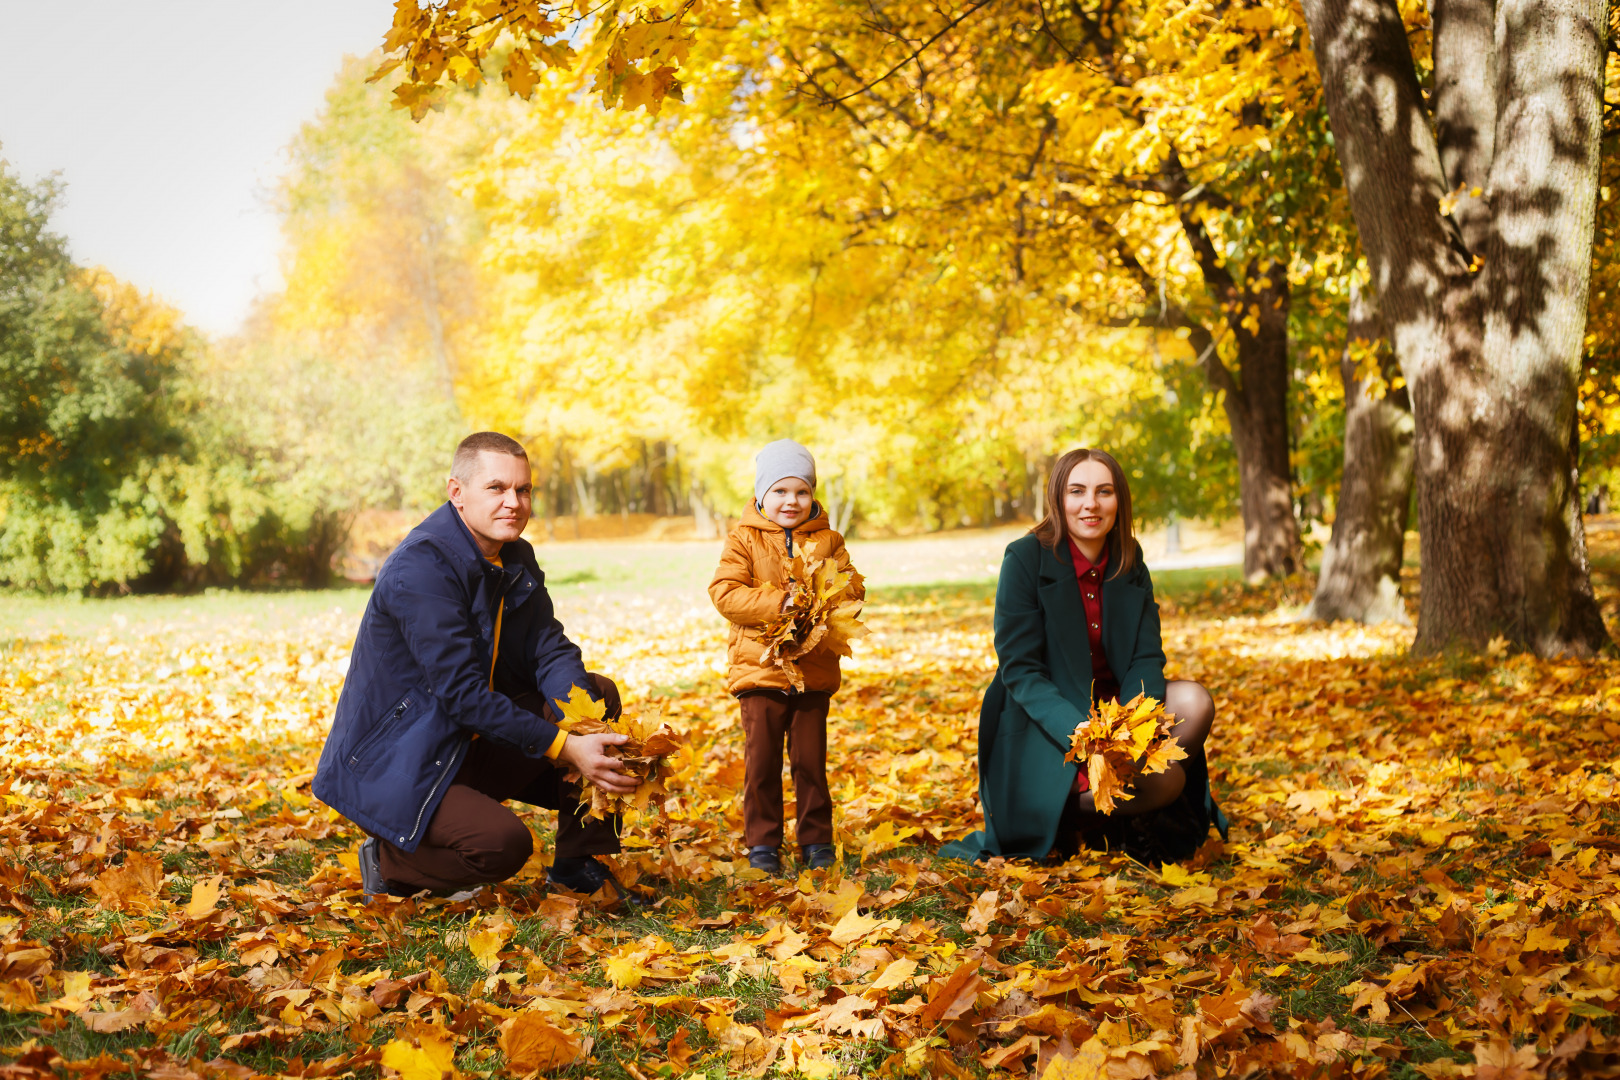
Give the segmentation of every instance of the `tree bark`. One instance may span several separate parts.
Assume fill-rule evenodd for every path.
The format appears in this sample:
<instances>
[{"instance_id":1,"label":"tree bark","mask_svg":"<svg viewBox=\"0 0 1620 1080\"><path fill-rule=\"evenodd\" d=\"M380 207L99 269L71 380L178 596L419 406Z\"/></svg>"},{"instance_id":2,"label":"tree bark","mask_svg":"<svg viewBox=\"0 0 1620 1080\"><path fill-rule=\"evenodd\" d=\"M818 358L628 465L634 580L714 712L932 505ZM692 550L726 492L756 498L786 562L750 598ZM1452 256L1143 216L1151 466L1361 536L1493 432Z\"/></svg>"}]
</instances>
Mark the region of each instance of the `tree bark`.
<instances>
[{"instance_id":1,"label":"tree bark","mask_svg":"<svg viewBox=\"0 0 1620 1080\"><path fill-rule=\"evenodd\" d=\"M1347 343L1340 364L1345 404L1343 475L1331 538L1323 553L1316 592L1304 615L1308 620L1411 623L1400 594L1400 575L1413 486L1413 420L1406 389L1390 390L1375 398L1370 391L1373 380L1358 371L1358 351L1384 338L1375 303L1359 285L1352 284ZM1396 371L1386 349L1379 348L1386 387Z\"/></svg>"},{"instance_id":2,"label":"tree bark","mask_svg":"<svg viewBox=\"0 0 1620 1080\"><path fill-rule=\"evenodd\" d=\"M1457 200L1454 215L1469 251L1482 251L1491 225L1488 205L1482 197L1493 157L1496 110L1495 15L1494 0L1438 0L1433 6L1433 50L1435 66L1433 105L1436 140L1446 188ZM1477 187L1482 196L1471 194Z\"/></svg>"},{"instance_id":3,"label":"tree bark","mask_svg":"<svg viewBox=\"0 0 1620 1080\"><path fill-rule=\"evenodd\" d=\"M1185 212L1182 225L1200 262L1205 281L1222 308L1238 351L1235 375L1218 356L1215 339L1202 324L1190 323L1189 343L1198 350L1210 387L1221 393L1239 467L1241 513L1244 536L1244 575L1251 583L1270 577L1286 577L1300 570L1300 532L1293 510L1287 401L1289 379L1288 340L1289 286L1285 266L1273 264L1250 265L1240 285L1217 256L1202 225Z\"/></svg>"},{"instance_id":4,"label":"tree bark","mask_svg":"<svg viewBox=\"0 0 1620 1080\"><path fill-rule=\"evenodd\" d=\"M1451 186L1420 90L1399 12L1393 0L1303 0L1334 135L1387 331L1412 395L1422 567L1418 651L1434 651L1456 644L1479 648L1498 636L1543 655L1586 655L1612 645L1592 593L1577 500L1575 407L1590 268L1606 23L1606 0L1500 0L1494 10L1492 50L1495 76L1490 147L1477 137L1461 150L1458 96L1468 92L1456 66L1481 61L1449 47L1437 53L1436 84L1448 153L1461 173L1477 173L1482 152L1490 156L1478 214L1463 227L1440 204ZM1440 24L1460 25L1449 13Z\"/></svg>"}]
</instances>

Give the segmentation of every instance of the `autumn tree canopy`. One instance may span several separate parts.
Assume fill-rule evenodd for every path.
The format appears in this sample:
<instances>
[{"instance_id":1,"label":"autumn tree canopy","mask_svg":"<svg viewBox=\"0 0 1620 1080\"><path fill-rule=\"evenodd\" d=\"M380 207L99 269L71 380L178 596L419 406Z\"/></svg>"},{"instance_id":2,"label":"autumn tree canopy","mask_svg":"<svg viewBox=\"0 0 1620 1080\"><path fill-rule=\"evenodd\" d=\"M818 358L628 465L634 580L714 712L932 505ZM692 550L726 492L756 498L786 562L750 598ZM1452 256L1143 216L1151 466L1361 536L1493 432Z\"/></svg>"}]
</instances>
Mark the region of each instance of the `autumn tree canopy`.
<instances>
[{"instance_id":1,"label":"autumn tree canopy","mask_svg":"<svg viewBox=\"0 0 1620 1080\"><path fill-rule=\"evenodd\" d=\"M1381 318L1413 396L1418 502L1428 566L1461 560L1425 591L1421 643L1482 642L1498 634L1544 652L1598 648L1609 641L1591 600L1580 524L1576 408L1582 381L1608 18L1604 7L1443 5L1428 15L1391 3L1306 3L1310 40L1294 5L961 5L944 9L807 1L729 8L713 17L616 6L596 19L595 85L604 88L620 38L656 40L673 90L677 65L698 108L715 99L750 125L749 136L822 177L818 212L845 227L845 243L883 243L948 253L953 267L1001 296L1071 305L1093 326L1119 321L1179 329L1223 404L1239 466L1250 573L1288 573L1298 561L1288 381L1304 371L1290 309L1297 297L1332 294L1362 255L1341 204L1333 162L1342 160ZM415 107L439 80L476 81L478 71L428 62L452 40L493 42L508 13L484 4L476 33L449 31L451 4L432 22L405 0L388 46L414 66L398 94ZM1401 132L1379 120L1377 79L1399 88ZM1388 542L1339 568L1363 578L1388 561ZM535 52L517 36L523 63L558 65L571 58ZM1321 84L1302 47L1309 43L1327 79ZM1432 72L1432 93L1420 87L1419 68ZM1324 103L1339 138L1325 138ZM1535 511L1505 513L1531 497Z\"/></svg>"}]
</instances>

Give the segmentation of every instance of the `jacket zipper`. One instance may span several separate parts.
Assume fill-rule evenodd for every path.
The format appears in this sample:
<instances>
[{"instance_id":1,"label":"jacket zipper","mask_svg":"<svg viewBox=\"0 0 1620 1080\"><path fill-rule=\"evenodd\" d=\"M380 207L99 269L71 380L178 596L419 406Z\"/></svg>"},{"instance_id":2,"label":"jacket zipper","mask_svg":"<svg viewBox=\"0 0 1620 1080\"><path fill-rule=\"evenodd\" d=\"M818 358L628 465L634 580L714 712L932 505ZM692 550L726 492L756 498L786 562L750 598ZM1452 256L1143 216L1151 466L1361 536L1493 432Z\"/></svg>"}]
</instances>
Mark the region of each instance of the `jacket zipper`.
<instances>
[{"instance_id":1,"label":"jacket zipper","mask_svg":"<svg viewBox=\"0 0 1620 1080\"><path fill-rule=\"evenodd\" d=\"M784 528L785 539L786 543L786 551L789 558L793 557L793 528ZM790 685L787 689L787 693L790 697L800 693Z\"/></svg>"},{"instance_id":2,"label":"jacket zipper","mask_svg":"<svg viewBox=\"0 0 1620 1080\"><path fill-rule=\"evenodd\" d=\"M433 785L418 812L412 831L408 837L401 837L399 843L405 843L415 837L421 826L423 817L437 790L451 770L458 764L459 757L466 747L464 742L450 757L447 765Z\"/></svg>"}]
</instances>

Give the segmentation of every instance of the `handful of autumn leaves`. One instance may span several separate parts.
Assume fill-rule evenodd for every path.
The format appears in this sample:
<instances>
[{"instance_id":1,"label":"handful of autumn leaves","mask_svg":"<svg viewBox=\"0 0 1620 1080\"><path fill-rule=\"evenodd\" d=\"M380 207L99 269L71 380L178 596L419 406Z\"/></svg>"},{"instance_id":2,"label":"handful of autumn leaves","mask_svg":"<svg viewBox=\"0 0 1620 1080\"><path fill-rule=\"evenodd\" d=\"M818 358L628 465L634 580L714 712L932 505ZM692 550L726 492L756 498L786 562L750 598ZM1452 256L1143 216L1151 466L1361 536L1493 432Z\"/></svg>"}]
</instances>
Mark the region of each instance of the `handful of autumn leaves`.
<instances>
[{"instance_id":1,"label":"handful of autumn leaves","mask_svg":"<svg viewBox=\"0 0 1620 1080\"><path fill-rule=\"evenodd\" d=\"M864 602L851 598L852 587L863 579L853 567L840 568L835 560L821 557L811 544L803 544L796 555L784 559L783 577L789 584L788 604L778 621L769 626L760 639L765 647L763 662L782 668L796 691L804 691L804 677L797 661L818 647L827 647L840 656L852 656L849 642L870 632L858 618Z\"/></svg>"},{"instance_id":2,"label":"handful of autumn leaves","mask_svg":"<svg viewBox=\"0 0 1620 1080\"><path fill-rule=\"evenodd\" d=\"M623 713L616 719L606 719L606 703L592 700L585 690L575 685L566 701L555 700L559 716L556 726L574 736L608 733L629 735L629 741L621 745L604 747L604 754L621 759L620 769L636 779L637 786L630 795L616 795L588 783L582 785L581 805L589 804L585 818L604 818L630 809L645 810L654 795L665 794L663 759L684 744L685 738L666 723L642 719ZM568 779L578 781L583 778L576 770L569 770Z\"/></svg>"},{"instance_id":3,"label":"handful of autumn leaves","mask_svg":"<svg viewBox=\"0 0 1620 1080\"><path fill-rule=\"evenodd\" d=\"M1124 705L1114 700L1094 701L1092 716L1078 724L1071 736L1071 747L1064 760L1082 762L1086 769L1097 812L1111 814L1118 795L1127 794L1138 775L1164 772L1171 764L1188 756L1170 731L1174 721L1165 711L1162 702L1140 694Z\"/></svg>"}]
</instances>

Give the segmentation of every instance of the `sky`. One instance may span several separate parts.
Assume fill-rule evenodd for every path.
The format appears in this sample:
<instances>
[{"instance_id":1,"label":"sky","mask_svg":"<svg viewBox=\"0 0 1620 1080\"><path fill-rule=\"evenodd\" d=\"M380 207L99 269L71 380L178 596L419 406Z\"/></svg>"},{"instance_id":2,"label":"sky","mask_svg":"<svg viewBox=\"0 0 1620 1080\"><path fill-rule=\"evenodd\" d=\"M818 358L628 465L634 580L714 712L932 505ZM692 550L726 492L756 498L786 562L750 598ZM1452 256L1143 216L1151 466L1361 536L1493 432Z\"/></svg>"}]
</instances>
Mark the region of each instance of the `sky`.
<instances>
[{"instance_id":1,"label":"sky","mask_svg":"<svg viewBox=\"0 0 1620 1080\"><path fill-rule=\"evenodd\" d=\"M315 118L345 55L365 55L379 46L391 23L393 0L276 0L271 4L230 0L76 0L71 5L30 0L0 0L0 24L8 47L0 71L0 156L30 184L56 172L67 188L52 223L81 265L98 265L181 309L192 324L213 334L235 331L257 293L278 288L279 234L269 197L286 165L284 150L303 122Z\"/></svg>"}]
</instances>

